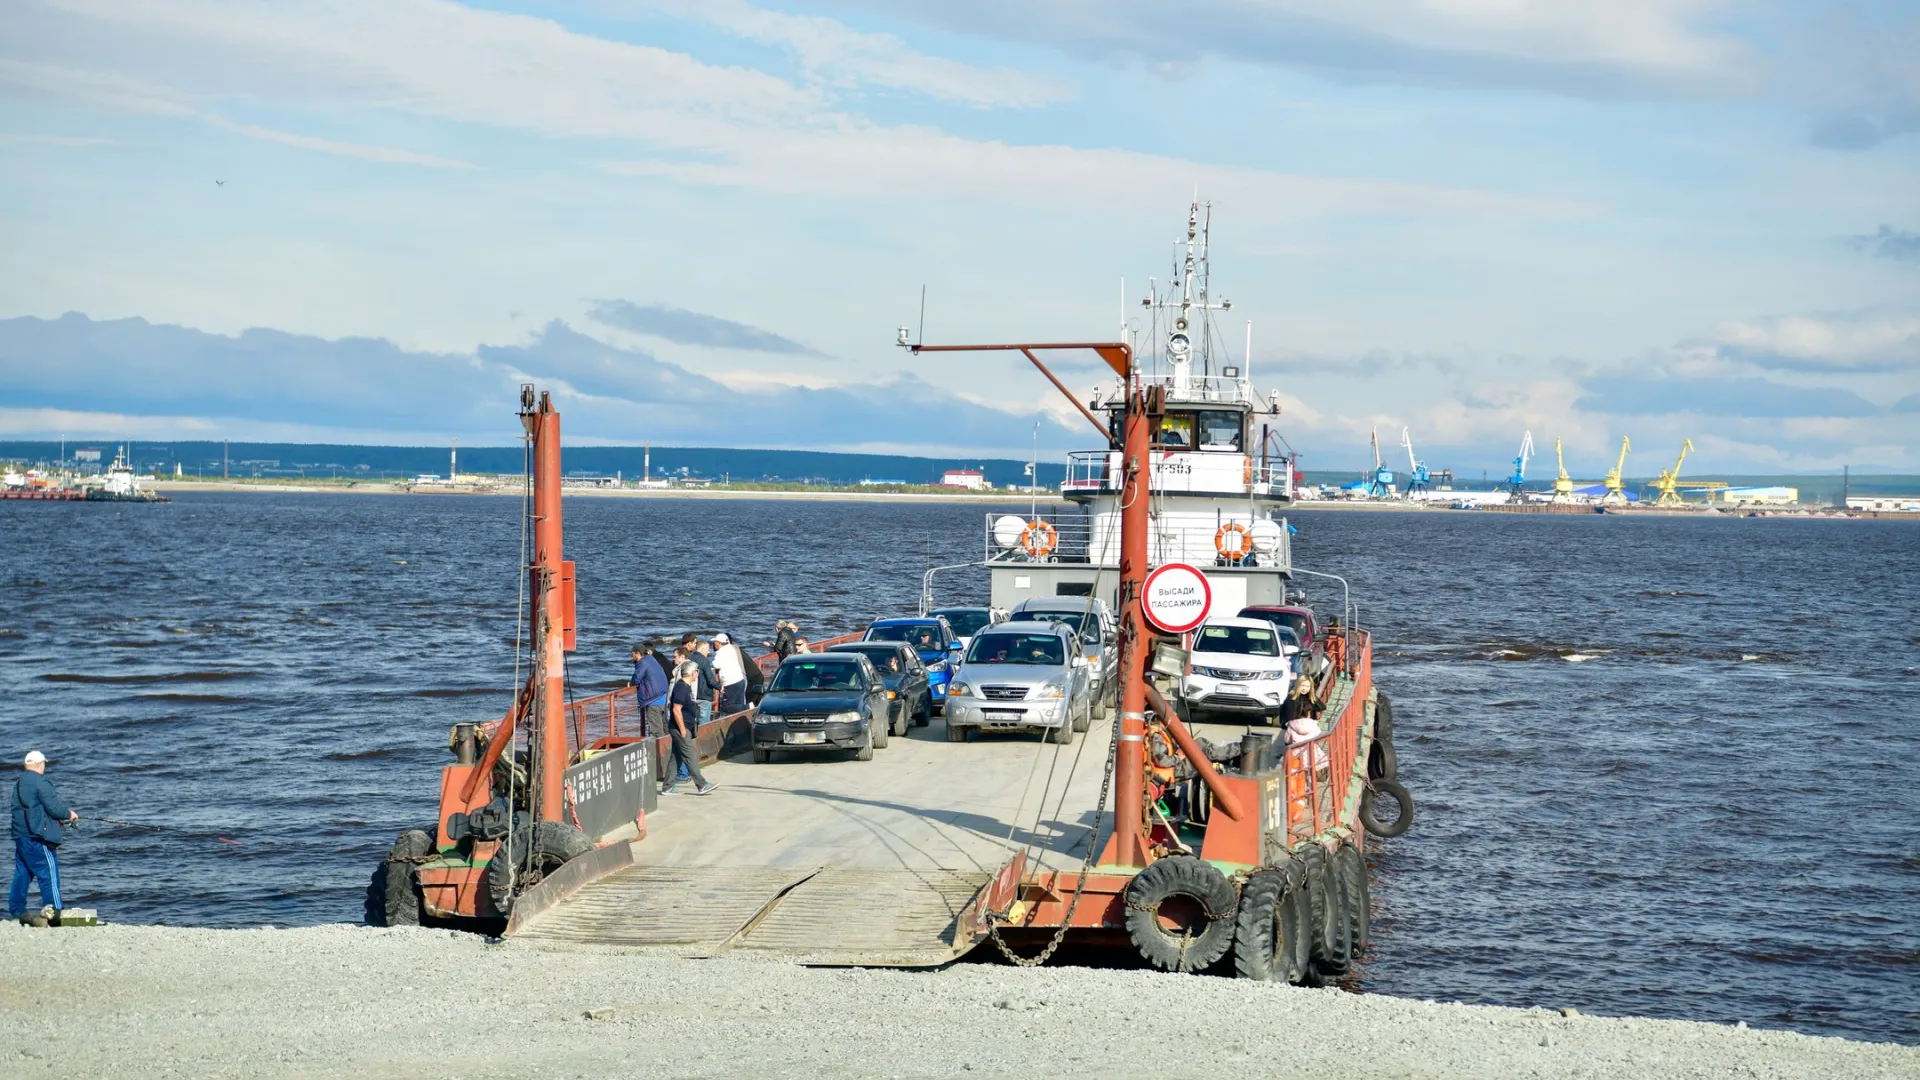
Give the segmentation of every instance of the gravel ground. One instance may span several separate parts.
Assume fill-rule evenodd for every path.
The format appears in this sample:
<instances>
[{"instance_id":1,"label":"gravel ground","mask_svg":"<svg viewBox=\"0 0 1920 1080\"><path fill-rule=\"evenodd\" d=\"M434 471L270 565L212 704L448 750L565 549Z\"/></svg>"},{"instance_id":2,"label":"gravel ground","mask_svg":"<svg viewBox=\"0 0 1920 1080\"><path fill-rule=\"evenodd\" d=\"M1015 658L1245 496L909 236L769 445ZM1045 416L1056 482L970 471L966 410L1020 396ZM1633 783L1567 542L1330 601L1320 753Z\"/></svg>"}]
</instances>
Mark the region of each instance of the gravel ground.
<instances>
[{"instance_id":1,"label":"gravel ground","mask_svg":"<svg viewBox=\"0 0 1920 1080\"><path fill-rule=\"evenodd\" d=\"M1453 1005L1150 972L964 965L933 973L812 969L755 959L688 960L602 948L542 949L448 932L330 926L300 929L204 930L152 927L34 930L0 925L0 1077L116 1076L585 1077L609 1076L792 1077L1272 1076L1487 1077L1920 1077L1920 1049L1688 1022L1567 1016L1554 1011Z\"/></svg>"}]
</instances>

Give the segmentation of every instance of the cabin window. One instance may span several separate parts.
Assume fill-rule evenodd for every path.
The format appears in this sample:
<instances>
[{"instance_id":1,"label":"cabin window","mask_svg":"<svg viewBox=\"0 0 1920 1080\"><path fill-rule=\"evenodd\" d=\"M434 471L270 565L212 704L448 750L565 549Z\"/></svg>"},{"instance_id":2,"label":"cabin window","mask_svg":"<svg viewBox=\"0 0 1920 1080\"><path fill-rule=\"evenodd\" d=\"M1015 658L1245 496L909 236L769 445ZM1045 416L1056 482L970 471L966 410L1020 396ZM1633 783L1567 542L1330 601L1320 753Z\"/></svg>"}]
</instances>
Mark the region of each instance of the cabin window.
<instances>
[{"instance_id":1,"label":"cabin window","mask_svg":"<svg viewBox=\"0 0 1920 1080\"><path fill-rule=\"evenodd\" d=\"M1197 424L1199 432L1199 447L1204 450L1241 450L1245 415L1236 411L1204 411L1197 414Z\"/></svg>"},{"instance_id":2,"label":"cabin window","mask_svg":"<svg viewBox=\"0 0 1920 1080\"><path fill-rule=\"evenodd\" d=\"M1195 447L1195 415L1189 412L1169 412L1163 417L1160 433L1160 445L1165 448L1191 449Z\"/></svg>"}]
</instances>

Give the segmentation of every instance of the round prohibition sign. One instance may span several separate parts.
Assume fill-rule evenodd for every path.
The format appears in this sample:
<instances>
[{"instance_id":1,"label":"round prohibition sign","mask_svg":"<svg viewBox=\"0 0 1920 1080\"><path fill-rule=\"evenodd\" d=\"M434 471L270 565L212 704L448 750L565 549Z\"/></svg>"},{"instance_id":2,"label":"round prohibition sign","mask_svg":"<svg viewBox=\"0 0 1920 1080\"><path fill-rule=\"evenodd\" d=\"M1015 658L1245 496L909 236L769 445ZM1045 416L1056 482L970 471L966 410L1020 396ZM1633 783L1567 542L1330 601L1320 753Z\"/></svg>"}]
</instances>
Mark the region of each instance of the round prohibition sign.
<instances>
[{"instance_id":1,"label":"round prohibition sign","mask_svg":"<svg viewBox=\"0 0 1920 1080\"><path fill-rule=\"evenodd\" d=\"M1200 626L1209 615L1212 602L1211 586L1204 574L1192 565L1184 563L1166 563L1149 573L1142 588L1142 609L1147 620L1158 629L1169 634L1183 634Z\"/></svg>"}]
</instances>

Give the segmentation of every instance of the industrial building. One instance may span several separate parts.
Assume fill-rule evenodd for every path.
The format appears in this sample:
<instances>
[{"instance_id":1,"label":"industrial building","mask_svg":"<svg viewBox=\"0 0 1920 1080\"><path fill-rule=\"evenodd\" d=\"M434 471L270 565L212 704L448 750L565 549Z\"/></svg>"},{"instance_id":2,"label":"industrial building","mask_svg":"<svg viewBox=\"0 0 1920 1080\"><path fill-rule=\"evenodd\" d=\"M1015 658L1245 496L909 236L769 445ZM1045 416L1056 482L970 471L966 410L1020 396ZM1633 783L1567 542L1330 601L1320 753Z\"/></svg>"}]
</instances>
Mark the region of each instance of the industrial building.
<instances>
[{"instance_id":1,"label":"industrial building","mask_svg":"<svg viewBox=\"0 0 1920 1080\"><path fill-rule=\"evenodd\" d=\"M1850 510L1885 512L1920 512L1920 495L1877 495L1873 496L1850 496L1846 498L1846 508Z\"/></svg>"},{"instance_id":2,"label":"industrial building","mask_svg":"<svg viewBox=\"0 0 1920 1080\"><path fill-rule=\"evenodd\" d=\"M1779 486L1763 486L1759 487L1725 487L1708 491L1709 502L1742 506L1786 506L1797 505L1800 501L1799 490L1793 487Z\"/></svg>"}]
</instances>

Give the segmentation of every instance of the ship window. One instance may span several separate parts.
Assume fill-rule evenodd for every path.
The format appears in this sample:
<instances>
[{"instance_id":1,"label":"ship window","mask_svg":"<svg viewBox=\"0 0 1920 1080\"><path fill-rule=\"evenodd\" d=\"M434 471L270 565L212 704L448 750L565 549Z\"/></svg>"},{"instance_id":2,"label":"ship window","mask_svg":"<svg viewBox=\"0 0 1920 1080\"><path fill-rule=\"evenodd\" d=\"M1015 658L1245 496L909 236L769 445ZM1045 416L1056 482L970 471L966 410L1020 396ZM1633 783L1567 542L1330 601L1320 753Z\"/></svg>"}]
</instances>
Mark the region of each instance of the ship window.
<instances>
[{"instance_id":1,"label":"ship window","mask_svg":"<svg viewBox=\"0 0 1920 1080\"><path fill-rule=\"evenodd\" d=\"M1197 414L1201 449L1238 451L1242 448L1243 414L1235 411L1204 411Z\"/></svg>"},{"instance_id":2,"label":"ship window","mask_svg":"<svg viewBox=\"0 0 1920 1080\"><path fill-rule=\"evenodd\" d=\"M1164 416L1161 426L1160 443L1165 448L1194 448L1195 416L1191 413L1170 413Z\"/></svg>"}]
</instances>

